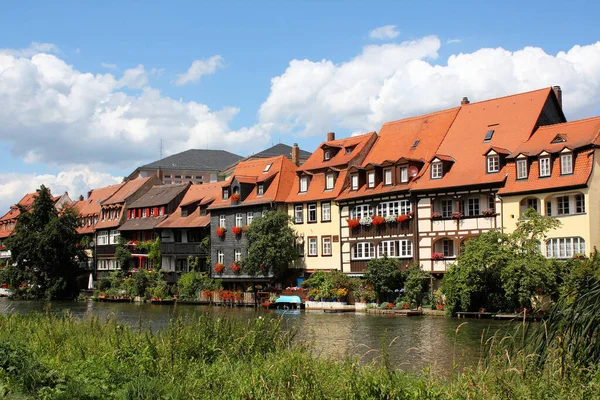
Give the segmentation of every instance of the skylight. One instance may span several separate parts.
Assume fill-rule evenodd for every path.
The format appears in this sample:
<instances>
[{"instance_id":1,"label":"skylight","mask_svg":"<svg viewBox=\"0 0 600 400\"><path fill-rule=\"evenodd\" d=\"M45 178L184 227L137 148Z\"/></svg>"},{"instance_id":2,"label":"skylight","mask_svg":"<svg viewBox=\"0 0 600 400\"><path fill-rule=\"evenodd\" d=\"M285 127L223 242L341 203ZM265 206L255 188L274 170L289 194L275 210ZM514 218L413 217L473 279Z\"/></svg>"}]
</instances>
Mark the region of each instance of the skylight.
<instances>
[{"instance_id":1,"label":"skylight","mask_svg":"<svg viewBox=\"0 0 600 400\"><path fill-rule=\"evenodd\" d=\"M419 145L420 141L421 140L415 140L415 141L412 146L413 150L414 149Z\"/></svg>"},{"instance_id":2,"label":"skylight","mask_svg":"<svg viewBox=\"0 0 600 400\"><path fill-rule=\"evenodd\" d=\"M263 171L263 173L265 173L269 171L272 165L271 163L267 165L266 165Z\"/></svg>"},{"instance_id":3,"label":"skylight","mask_svg":"<svg viewBox=\"0 0 600 400\"><path fill-rule=\"evenodd\" d=\"M484 140L484 142L487 142L491 140L495 131L495 130L492 129L487 131Z\"/></svg>"}]
</instances>

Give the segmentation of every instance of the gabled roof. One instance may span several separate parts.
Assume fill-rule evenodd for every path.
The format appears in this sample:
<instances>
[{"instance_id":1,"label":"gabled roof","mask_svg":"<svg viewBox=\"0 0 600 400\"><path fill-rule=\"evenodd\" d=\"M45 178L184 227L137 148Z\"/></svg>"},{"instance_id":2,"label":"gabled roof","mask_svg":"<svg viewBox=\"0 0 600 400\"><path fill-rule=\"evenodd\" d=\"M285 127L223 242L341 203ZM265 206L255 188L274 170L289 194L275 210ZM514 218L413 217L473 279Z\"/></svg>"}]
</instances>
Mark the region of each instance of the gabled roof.
<instances>
[{"instance_id":1,"label":"gabled roof","mask_svg":"<svg viewBox=\"0 0 600 400\"><path fill-rule=\"evenodd\" d=\"M121 185L119 189L110 196L101 202L101 206L123 203L146 183L151 179L155 178L155 175L144 178L138 178L125 182Z\"/></svg>"},{"instance_id":2,"label":"gabled roof","mask_svg":"<svg viewBox=\"0 0 600 400\"><path fill-rule=\"evenodd\" d=\"M32 205L37 195L37 191L32 193L28 193L15 205L11 206L9 211L5 215L0 218L0 222L6 221L18 218L20 214L20 210L18 206L20 206L28 210Z\"/></svg>"},{"instance_id":3,"label":"gabled roof","mask_svg":"<svg viewBox=\"0 0 600 400\"><path fill-rule=\"evenodd\" d=\"M220 197L222 188L221 183L213 183L211 184L196 184L191 186L184 197L179 207L163 221L156 226L157 229L172 228L195 228L207 226L210 222L210 214L201 216L198 209L184 217L181 216L181 208L196 203L203 205L213 201L218 197Z\"/></svg>"},{"instance_id":4,"label":"gabled roof","mask_svg":"<svg viewBox=\"0 0 600 400\"><path fill-rule=\"evenodd\" d=\"M156 169L160 168L166 170L182 170L205 171L213 171L218 172L230 165L244 158L224 150L191 149L164 158L160 160L150 163L138 168L139 169Z\"/></svg>"},{"instance_id":5,"label":"gabled roof","mask_svg":"<svg viewBox=\"0 0 600 400\"><path fill-rule=\"evenodd\" d=\"M247 158L269 158L278 156L282 155L286 157L291 160L292 146L280 143L273 146L253 155L252 155ZM312 153L301 149L299 149L299 153L300 159L308 159Z\"/></svg>"},{"instance_id":6,"label":"gabled roof","mask_svg":"<svg viewBox=\"0 0 600 400\"><path fill-rule=\"evenodd\" d=\"M285 156L280 156L276 157L263 159L253 159L240 162L236 167L232 175L226 184L221 183L222 186L232 183L234 179L238 176L244 177L244 181L256 186L245 199L241 199L238 204L233 204L231 198L223 200L221 191L218 197L209 207L209 209L224 208L240 205L245 205L266 204L274 202L284 202L289 194L294 179L296 166ZM256 188L257 183L251 183L250 178L254 177L257 182L267 176L274 176L262 196L258 196ZM272 165L267 172L263 172L268 164Z\"/></svg>"},{"instance_id":7,"label":"gabled roof","mask_svg":"<svg viewBox=\"0 0 600 400\"><path fill-rule=\"evenodd\" d=\"M160 223L165 220L167 216L163 215L163 216L129 219L124 222L117 230L122 231L152 230Z\"/></svg>"},{"instance_id":8,"label":"gabled roof","mask_svg":"<svg viewBox=\"0 0 600 400\"><path fill-rule=\"evenodd\" d=\"M94 217L99 215L101 210L101 201L109 197L117 191L125 183L121 183L109 186L102 188L92 190L89 194L88 199L77 201L70 206L76 209L79 217ZM94 225L90 226L86 223L85 227L78 226L76 231L80 234L84 234L93 233L95 228Z\"/></svg>"},{"instance_id":9,"label":"gabled roof","mask_svg":"<svg viewBox=\"0 0 600 400\"><path fill-rule=\"evenodd\" d=\"M131 209L136 208L155 207L169 204L174 199L189 188L191 184L189 182L184 184L164 185L158 185L153 187L138 199L128 206Z\"/></svg>"},{"instance_id":10,"label":"gabled roof","mask_svg":"<svg viewBox=\"0 0 600 400\"><path fill-rule=\"evenodd\" d=\"M431 179L429 173L426 172L412 184L411 190L428 190L464 186L488 184L501 184L506 177L506 166L497 173L488 174L486 170L486 157L482 155L491 147L497 147L513 151L529 139L537 125L546 104L554 94L551 87L538 90L474 103L462 105L451 126L436 153L447 155L457 160L449 171L445 171L442 179ZM490 140L484 140L487 132L491 129L495 130ZM556 115L563 116L561 112Z\"/></svg>"},{"instance_id":11,"label":"gabled roof","mask_svg":"<svg viewBox=\"0 0 600 400\"><path fill-rule=\"evenodd\" d=\"M312 171L332 167L345 167L360 154L369 141L378 135L374 132L363 134L347 138L324 142L318 147L308 160L297 169L299 171ZM328 147L331 148L339 148L339 151L328 160L324 160L325 152ZM345 149L353 149L348 153Z\"/></svg>"}]
</instances>

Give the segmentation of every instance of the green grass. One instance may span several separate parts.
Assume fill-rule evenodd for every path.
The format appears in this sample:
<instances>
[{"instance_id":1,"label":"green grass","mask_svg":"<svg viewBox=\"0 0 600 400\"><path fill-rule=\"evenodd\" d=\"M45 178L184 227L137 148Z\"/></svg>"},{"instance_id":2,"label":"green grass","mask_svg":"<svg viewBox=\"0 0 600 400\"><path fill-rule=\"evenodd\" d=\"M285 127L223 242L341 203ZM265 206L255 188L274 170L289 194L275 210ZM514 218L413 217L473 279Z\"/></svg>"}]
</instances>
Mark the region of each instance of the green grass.
<instances>
[{"instance_id":1,"label":"green grass","mask_svg":"<svg viewBox=\"0 0 600 400\"><path fill-rule=\"evenodd\" d=\"M539 366L528 357L517 354L516 359L507 360L507 356L490 345L496 339L491 339L481 348L488 356L478 366L444 378L425 371L418 375L391 368L384 351L376 363L362 364L355 358L331 360L314 355L309 346L294 340L294 331L283 331L280 318L253 318L243 321L206 314L193 321L172 320L166 329L157 332L141 327L122 325L115 319L103 320L93 317L78 319L69 315L9 314L0 318L0 398L85 399L570 399L595 398L600 391L600 375L595 368L573 366L564 374L564 369L549 362Z\"/></svg>"}]
</instances>

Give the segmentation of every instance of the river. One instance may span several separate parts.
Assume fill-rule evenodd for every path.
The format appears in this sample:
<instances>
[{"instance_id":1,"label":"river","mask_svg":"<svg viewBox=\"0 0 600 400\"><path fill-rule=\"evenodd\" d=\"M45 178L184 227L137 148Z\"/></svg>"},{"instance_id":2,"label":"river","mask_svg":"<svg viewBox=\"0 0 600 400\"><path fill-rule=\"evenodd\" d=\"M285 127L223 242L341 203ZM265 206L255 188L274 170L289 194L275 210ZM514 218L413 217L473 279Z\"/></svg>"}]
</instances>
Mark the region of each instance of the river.
<instances>
[{"instance_id":1,"label":"river","mask_svg":"<svg viewBox=\"0 0 600 400\"><path fill-rule=\"evenodd\" d=\"M295 311L285 312L248 308L235 308L189 305L179 305L175 306L127 303L68 302L12 301L0 297L0 312L58 311L67 310L75 316L96 315L102 317L115 316L122 322L136 325L140 322L157 330L163 327L174 317L192 318L199 313L208 312L242 318L253 318L270 315L282 315L286 326L297 326L299 330L298 339L310 341L317 353L325 357L342 358L349 354L362 356L364 361L368 362L379 356L383 344L387 348L391 363L405 371L418 372L429 367L433 373L445 375L453 370L453 365L464 366L475 366L480 358L480 347L482 332L488 328L492 332L507 326L505 322L473 319L459 320L453 318L425 316L419 317L400 317L359 313L328 314L321 311ZM457 329L464 322L457 333Z\"/></svg>"}]
</instances>

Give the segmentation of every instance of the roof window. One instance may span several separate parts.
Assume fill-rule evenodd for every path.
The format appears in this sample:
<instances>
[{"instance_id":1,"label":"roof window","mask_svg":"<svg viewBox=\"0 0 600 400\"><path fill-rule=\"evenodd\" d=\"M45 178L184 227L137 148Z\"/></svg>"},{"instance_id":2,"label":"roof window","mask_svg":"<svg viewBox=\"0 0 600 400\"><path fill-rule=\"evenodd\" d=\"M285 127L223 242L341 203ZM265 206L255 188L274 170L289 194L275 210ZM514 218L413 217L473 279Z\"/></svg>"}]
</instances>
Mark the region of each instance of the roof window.
<instances>
[{"instance_id":1,"label":"roof window","mask_svg":"<svg viewBox=\"0 0 600 400\"><path fill-rule=\"evenodd\" d=\"M351 153L353 151L354 147L355 146L350 146L352 147L346 147L345 150L345 154L347 155Z\"/></svg>"},{"instance_id":2,"label":"roof window","mask_svg":"<svg viewBox=\"0 0 600 400\"><path fill-rule=\"evenodd\" d=\"M331 152L328 150L327 149L324 153L324 160L330 160L331 158Z\"/></svg>"},{"instance_id":3,"label":"roof window","mask_svg":"<svg viewBox=\"0 0 600 400\"><path fill-rule=\"evenodd\" d=\"M559 143L563 143L567 141L566 136L567 135L562 134L558 133L551 142L552 144Z\"/></svg>"},{"instance_id":4,"label":"roof window","mask_svg":"<svg viewBox=\"0 0 600 400\"><path fill-rule=\"evenodd\" d=\"M495 130L492 129L487 131L484 139L484 142L488 142L491 141L492 138L495 131Z\"/></svg>"},{"instance_id":5,"label":"roof window","mask_svg":"<svg viewBox=\"0 0 600 400\"><path fill-rule=\"evenodd\" d=\"M414 149L419 145L420 141L421 140L415 140L412 146L412 149Z\"/></svg>"},{"instance_id":6,"label":"roof window","mask_svg":"<svg viewBox=\"0 0 600 400\"><path fill-rule=\"evenodd\" d=\"M263 173L265 173L269 171L272 165L272 163L270 163L266 165L263 171Z\"/></svg>"}]
</instances>

